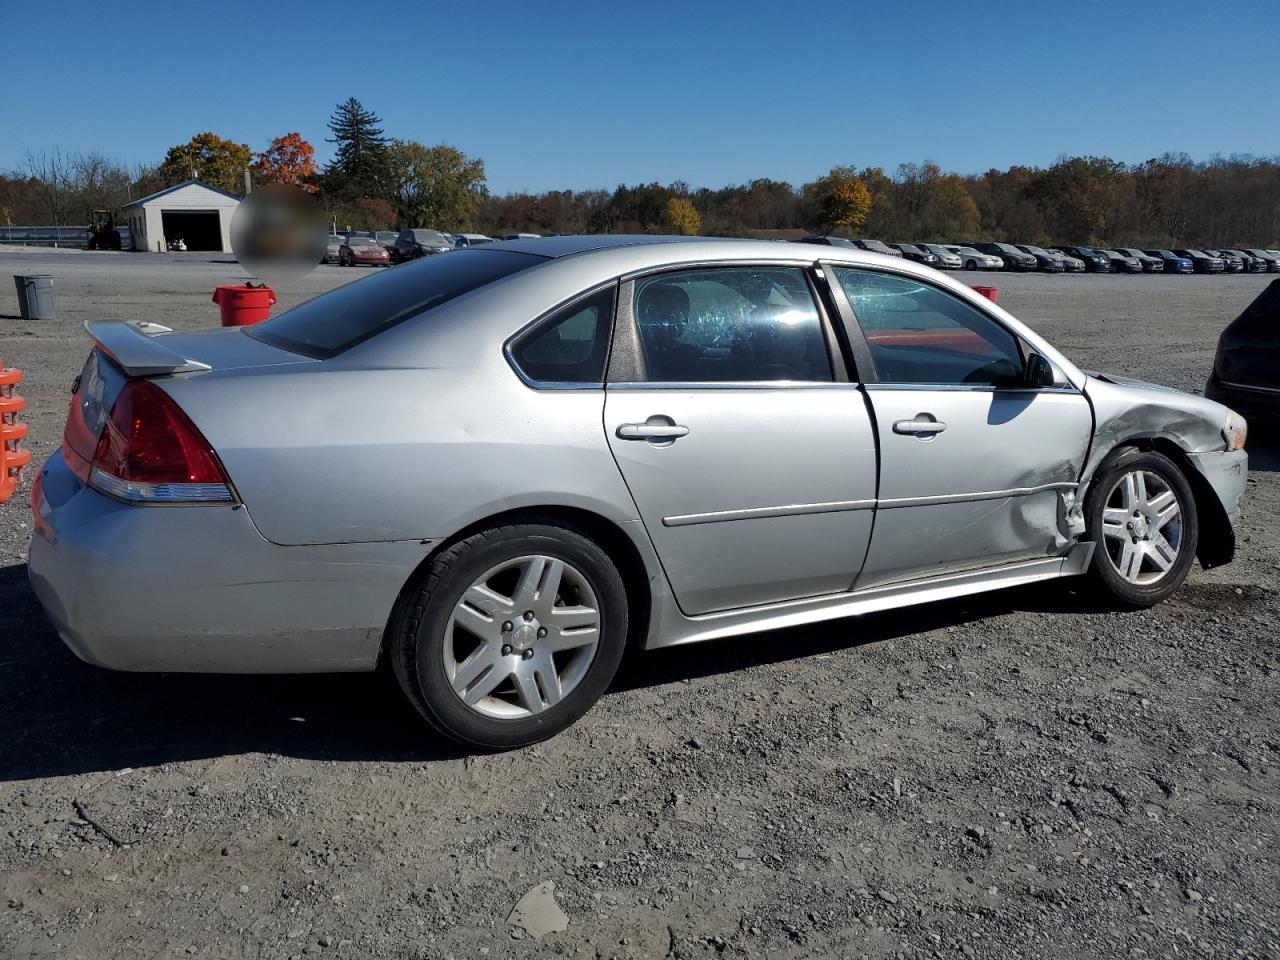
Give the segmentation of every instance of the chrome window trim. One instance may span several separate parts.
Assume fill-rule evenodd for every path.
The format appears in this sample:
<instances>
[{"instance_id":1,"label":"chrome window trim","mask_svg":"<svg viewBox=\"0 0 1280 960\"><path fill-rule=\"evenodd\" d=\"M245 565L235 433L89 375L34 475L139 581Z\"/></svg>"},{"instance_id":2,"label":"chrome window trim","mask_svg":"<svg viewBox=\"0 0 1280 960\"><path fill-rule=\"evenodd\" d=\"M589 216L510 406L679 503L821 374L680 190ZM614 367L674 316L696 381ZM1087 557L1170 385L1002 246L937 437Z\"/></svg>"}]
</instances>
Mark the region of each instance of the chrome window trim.
<instances>
[{"instance_id":1,"label":"chrome window trim","mask_svg":"<svg viewBox=\"0 0 1280 960\"><path fill-rule=\"evenodd\" d=\"M663 517L663 526L671 527L723 522L741 519L757 519L812 514L855 511L873 509L877 503L874 499L796 504L768 507L750 508Z\"/></svg>"},{"instance_id":2,"label":"chrome window trim","mask_svg":"<svg viewBox=\"0 0 1280 960\"><path fill-rule=\"evenodd\" d=\"M868 390L908 391L1012 393L1016 394L1029 393L1033 394L1048 393L1074 394L1078 395L1082 392L1070 384L1047 387L1023 386L1012 387L983 384L966 384L888 383L878 382L873 384L865 384Z\"/></svg>"},{"instance_id":3,"label":"chrome window trim","mask_svg":"<svg viewBox=\"0 0 1280 960\"><path fill-rule=\"evenodd\" d=\"M684 261L670 261L658 267L651 266L627 272L619 277L623 283L647 277L674 272L682 272L692 269L738 268L749 269L793 268L810 269L817 265L819 257L797 257L765 259L757 257L746 259L692 259Z\"/></svg>"}]
</instances>

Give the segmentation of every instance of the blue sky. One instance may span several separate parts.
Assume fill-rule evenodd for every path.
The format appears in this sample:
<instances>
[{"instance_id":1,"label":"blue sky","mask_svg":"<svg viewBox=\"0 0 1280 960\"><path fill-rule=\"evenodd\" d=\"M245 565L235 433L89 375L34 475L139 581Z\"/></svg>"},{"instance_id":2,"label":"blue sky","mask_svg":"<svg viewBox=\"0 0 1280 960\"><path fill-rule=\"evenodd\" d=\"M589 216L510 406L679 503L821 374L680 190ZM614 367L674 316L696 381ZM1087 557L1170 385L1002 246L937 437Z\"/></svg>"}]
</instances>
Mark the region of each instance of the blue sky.
<instances>
[{"instance_id":1,"label":"blue sky","mask_svg":"<svg viewBox=\"0 0 1280 960\"><path fill-rule=\"evenodd\" d=\"M298 129L327 159L326 122L335 104L353 94L381 116L388 135L455 146L485 160L491 191L582 189L653 180L719 186L764 176L801 183L838 164L894 166L901 161L932 159L947 169L970 173L1017 163L1047 165L1063 154L1091 153L1135 163L1160 153L1280 155L1280 82L1275 66L1280 0L1239 4L1081 0L858 2L615 2L408 0L217 3L26 3L4 0L0 40L0 170L19 167L28 150L98 151L128 162L158 162L168 147L206 129L261 149L276 134ZM105 54L112 67L103 75L85 68Z\"/></svg>"}]
</instances>

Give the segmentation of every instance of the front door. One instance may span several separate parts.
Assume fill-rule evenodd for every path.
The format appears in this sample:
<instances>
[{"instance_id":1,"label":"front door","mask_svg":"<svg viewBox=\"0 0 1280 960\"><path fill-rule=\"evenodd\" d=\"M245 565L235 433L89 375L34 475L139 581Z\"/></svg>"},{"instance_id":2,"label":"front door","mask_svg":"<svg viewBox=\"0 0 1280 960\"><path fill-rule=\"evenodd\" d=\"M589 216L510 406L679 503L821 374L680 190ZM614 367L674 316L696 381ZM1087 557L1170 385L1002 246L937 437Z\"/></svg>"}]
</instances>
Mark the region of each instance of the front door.
<instances>
[{"instance_id":1,"label":"front door","mask_svg":"<svg viewBox=\"0 0 1280 960\"><path fill-rule=\"evenodd\" d=\"M999 320L942 288L902 275L857 268L833 267L835 277L849 301L868 348L877 381L865 387L875 418L882 461L874 532L859 588L1064 553L1063 497L1076 487L1091 436L1092 418L1087 400L1071 386L1035 388L1025 386L1022 344Z\"/></svg>"},{"instance_id":2,"label":"front door","mask_svg":"<svg viewBox=\"0 0 1280 960\"><path fill-rule=\"evenodd\" d=\"M682 610L691 615L848 591L863 564L872 525L876 471L875 441L863 393L842 376L843 364L832 364L829 333L803 268L734 266L665 273L624 284L604 419L608 440Z\"/></svg>"}]
</instances>

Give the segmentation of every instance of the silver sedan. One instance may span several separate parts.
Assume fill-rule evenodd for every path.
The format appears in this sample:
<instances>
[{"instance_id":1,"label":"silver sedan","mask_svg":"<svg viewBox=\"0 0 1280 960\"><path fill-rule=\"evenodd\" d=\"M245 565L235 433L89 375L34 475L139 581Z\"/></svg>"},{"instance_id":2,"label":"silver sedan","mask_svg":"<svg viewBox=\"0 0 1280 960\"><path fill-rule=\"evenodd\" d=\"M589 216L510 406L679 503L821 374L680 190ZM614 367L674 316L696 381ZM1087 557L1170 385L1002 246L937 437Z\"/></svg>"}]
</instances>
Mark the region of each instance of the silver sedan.
<instances>
[{"instance_id":1,"label":"silver sedan","mask_svg":"<svg viewBox=\"0 0 1280 960\"><path fill-rule=\"evenodd\" d=\"M577 720L607 688L628 645L651 648L771 630L1084 573L1115 602L1143 607L1170 596L1197 558L1205 568L1232 559L1238 500L1245 485L1244 422L1221 404L1159 387L1083 371L1003 309L934 269L852 248L681 238L565 237L497 243L423 260L337 289L257 326L181 334L150 324L90 322L94 346L75 387L63 445L37 475L29 569L35 590L64 641L86 662L139 671L367 671L386 661L415 707L437 730L479 748L507 748L544 739Z\"/></svg>"}]
</instances>

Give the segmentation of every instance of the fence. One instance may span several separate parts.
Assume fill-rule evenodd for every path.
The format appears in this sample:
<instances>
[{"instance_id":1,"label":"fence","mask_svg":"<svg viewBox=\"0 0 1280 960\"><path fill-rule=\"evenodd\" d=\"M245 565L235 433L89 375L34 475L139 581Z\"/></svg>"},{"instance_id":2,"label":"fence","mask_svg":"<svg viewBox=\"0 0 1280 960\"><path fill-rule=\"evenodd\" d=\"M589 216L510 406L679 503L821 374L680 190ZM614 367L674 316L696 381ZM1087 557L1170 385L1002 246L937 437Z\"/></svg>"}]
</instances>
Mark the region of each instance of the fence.
<instances>
[{"instance_id":1,"label":"fence","mask_svg":"<svg viewBox=\"0 0 1280 960\"><path fill-rule=\"evenodd\" d=\"M0 226L0 244L6 243L75 248L86 248L88 232L85 226ZM130 227L121 225L116 228L120 234L122 250L132 249Z\"/></svg>"}]
</instances>

